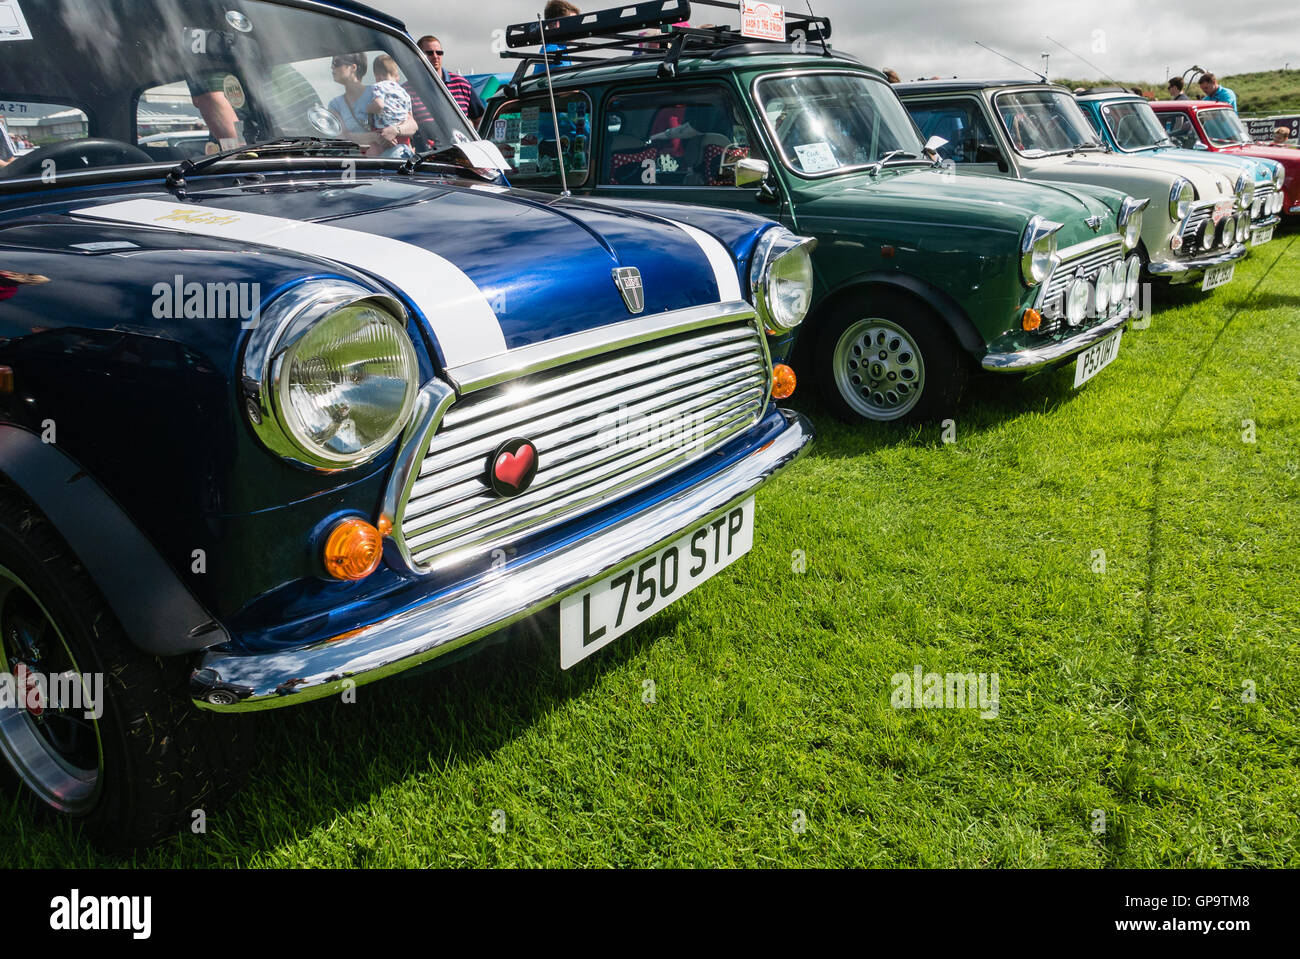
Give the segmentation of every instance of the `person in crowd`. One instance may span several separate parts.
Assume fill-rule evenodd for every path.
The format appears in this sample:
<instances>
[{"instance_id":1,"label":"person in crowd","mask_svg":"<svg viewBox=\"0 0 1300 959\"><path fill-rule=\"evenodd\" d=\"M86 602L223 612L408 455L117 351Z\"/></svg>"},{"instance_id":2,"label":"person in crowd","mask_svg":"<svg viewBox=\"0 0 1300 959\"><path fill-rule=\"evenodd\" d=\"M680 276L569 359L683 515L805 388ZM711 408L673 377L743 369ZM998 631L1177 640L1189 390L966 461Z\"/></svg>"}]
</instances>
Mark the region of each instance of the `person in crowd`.
<instances>
[{"instance_id":1,"label":"person in crowd","mask_svg":"<svg viewBox=\"0 0 1300 959\"><path fill-rule=\"evenodd\" d=\"M436 36L426 35L418 40L418 45L435 70L440 76L463 114L471 121L477 121L486 111L485 105L472 86L463 76L447 71L443 65L445 53L442 43Z\"/></svg>"},{"instance_id":2,"label":"person in crowd","mask_svg":"<svg viewBox=\"0 0 1300 959\"><path fill-rule=\"evenodd\" d=\"M1284 126L1275 126L1273 133L1273 144L1281 146L1288 145L1291 135L1290 129Z\"/></svg>"},{"instance_id":3,"label":"person in crowd","mask_svg":"<svg viewBox=\"0 0 1300 959\"><path fill-rule=\"evenodd\" d=\"M549 0L543 11L543 19L547 22L565 17L577 15L581 12L577 6L565 0ZM561 44L552 44L548 43L540 50L538 54L563 53L567 47ZM570 61L561 61L552 66L570 66ZM534 69L534 73L542 72L545 68L539 64Z\"/></svg>"},{"instance_id":4,"label":"person in crowd","mask_svg":"<svg viewBox=\"0 0 1300 959\"><path fill-rule=\"evenodd\" d=\"M1182 76L1175 76L1168 80L1167 87L1170 100L1185 100L1190 99L1184 90L1185 84Z\"/></svg>"},{"instance_id":5,"label":"person in crowd","mask_svg":"<svg viewBox=\"0 0 1300 959\"><path fill-rule=\"evenodd\" d=\"M1136 95L1146 97L1141 87L1137 86L1133 86L1131 89L1131 92Z\"/></svg>"},{"instance_id":6,"label":"person in crowd","mask_svg":"<svg viewBox=\"0 0 1300 959\"><path fill-rule=\"evenodd\" d=\"M883 71L886 78L890 84L897 84L901 82L900 76L896 71L891 68L887 68Z\"/></svg>"},{"instance_id":7,"label":"person in crowd","mask_svg":"<svg viewBox=\"0 0 1300 959\"><path fill-rule=\"evenodd\" d=\"M1237 110L1238 102L1235 93L1230 89L1219 84L1214 73L1205 73L1200 76L1198 82L1204 94L1204 98L1208 100L1228 103L1233 110Z\"/></svg>"},{"instance_id":8,"label":"person in crowd","mask_svg":"<svg viewBox=\"0 0 1300 959\"><path fill-rule=\"evenodd\" d=\"M400 71L395 61L386 54L380 54L375 59L373 66L374 83L371 88L372 96L366 110L371 116L373 128L381 130L387 127L397 128L402 125L408 117L413 117L411 98L400 82ZM410 137L399 136L395 144L382 152L381 156L393 158L408 158L414 155Z\"/></svg>"},{"instance_id":9,"label":"person in crowd","mask_svg":"<svg viewBox=\"0 0 1300 959\"><path fill-rule=\"evenodd\" d=\"M328 107L341 124L343 133L350 139L367 147L369 153L376 155L397 146L400 137L409 137L417 131L416 123L409 113L400 124L387 126L377 132L372 131L368 107L374 95L374 88L363 81L368 65L366 55L361 53L335 55L331 62L332 78L344 88L344 92L329 102Z\"/></svg>"}]
</instances>

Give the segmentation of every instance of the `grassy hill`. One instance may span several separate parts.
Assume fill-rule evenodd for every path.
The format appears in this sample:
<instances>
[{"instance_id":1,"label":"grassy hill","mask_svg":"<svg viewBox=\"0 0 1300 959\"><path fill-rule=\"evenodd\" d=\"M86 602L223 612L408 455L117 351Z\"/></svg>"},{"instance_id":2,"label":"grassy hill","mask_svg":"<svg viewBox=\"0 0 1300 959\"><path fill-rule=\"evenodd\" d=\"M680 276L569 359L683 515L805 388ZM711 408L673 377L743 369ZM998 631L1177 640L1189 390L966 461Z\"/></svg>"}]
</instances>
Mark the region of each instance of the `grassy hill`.
<instances>
[{"instance_id":1,"label":"grassy hill","mask_svg":"<svg viewBox=\"0 0 1300 959\"><path fill-rule=\"evenodd\" d=\"M1238 96L1240 112L1243 116L1261 116L1300 113L1300 69L1266 71L1220 77L1221 83L1234 91ZM1140 81L1120 79L1120 83L1128 88L1139 86L1150 96L1165 96L1165 81L1147 80ZM1097 80L1082 80L1058 79L1054 81L1072 88L1097 86ZM1197 84L1192 84L1188 92L1190 96L1198 97L1200 93Z\"/></svg>"}]
</instances>

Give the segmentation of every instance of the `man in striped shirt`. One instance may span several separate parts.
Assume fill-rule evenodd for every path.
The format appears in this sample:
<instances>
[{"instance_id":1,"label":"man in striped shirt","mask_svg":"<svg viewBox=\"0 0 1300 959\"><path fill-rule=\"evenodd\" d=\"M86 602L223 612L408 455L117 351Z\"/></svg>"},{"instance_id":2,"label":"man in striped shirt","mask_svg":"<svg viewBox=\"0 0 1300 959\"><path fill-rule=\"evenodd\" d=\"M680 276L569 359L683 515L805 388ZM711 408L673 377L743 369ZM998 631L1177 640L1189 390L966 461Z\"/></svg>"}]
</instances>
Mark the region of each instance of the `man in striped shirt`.
<instances>
[{"instance_id":1,"label":"man in striped shirt","mask_svg":"<svg viewBox=\"0 0 1300 959\"><path fill-rule=\"evenodd\" d=\"M472 121L478 120L486 112L484 104L469 82L461 75L449 72L443 66L444 51L439 38L427 34L418 41L418 46L441 77L464 115ZM427 108L421 103L419 108L427 115ZM413 115L418 123L421 119L420 112Z\"/></svg>"}]
</instances>

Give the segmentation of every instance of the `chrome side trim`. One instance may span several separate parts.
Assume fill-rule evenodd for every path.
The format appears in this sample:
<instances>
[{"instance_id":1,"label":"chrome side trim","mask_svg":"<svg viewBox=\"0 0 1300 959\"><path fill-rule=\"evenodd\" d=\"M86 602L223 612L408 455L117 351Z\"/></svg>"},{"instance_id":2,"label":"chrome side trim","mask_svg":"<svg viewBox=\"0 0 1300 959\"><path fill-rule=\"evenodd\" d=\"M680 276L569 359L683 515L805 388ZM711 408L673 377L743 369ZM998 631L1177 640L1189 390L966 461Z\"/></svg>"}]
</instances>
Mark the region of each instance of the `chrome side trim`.
<instances>
[{"instance_id":1,"label":"chrome side trim","mask_svg":"<svg viewBox=\"0 0 1300 959\"><path fill-rule=\"evenodd\" d=\"M397 530L397 519L404 511L417 475L433 438L443 417L456 398L456 392L440 380L434 379L425 385L417 397L414 410L397 452L381 510L381 526L391 530Z\"/></svg>"},{"instance_id":2,"label":"chrome side trim","mask_svg":"<svg viewBox=\"0 0 1300 959\"><path fill-rule=\"evenodd\" d=\"M1131 309L1127 306L1116 315L1066 340L1016 352L987 354L981 362L984 370L999 373L1024 373L1036 371L1080 352L1100 341L1121 327L1127 321Z\"/></svg>"},{"instance_id":3,"label":"chrome side trim","mask_svg":"<svg viewBox=\"0 0 1300 959\"><path fill-rule=\"evenodd\" d=\"M466 585L454 593L384 621L301 648L262 653L208 653L199 660L191 678L191 694L197 706L214 711L255 711L300 703L340 693L347 681L360 685L418 666L558 603L560 599L637 562L689 530L709 523L749 496L775 474L803 454L813 437L811 426L801 414L781 410L787 424L777 438L700 483L563 549L532 557Z\"/></svg>"},{"instance_id":4,"label":"chrome side trim","mask_svg":"<svg viewBox=\"0 0 1300 959\"><path fill-rule=\"evenodd\" d=\"M499 356L448 368L444 373L458 392L465 393L487 388L515 378L665 336L752 317L753 307L742 300L707 305L632 319L510 350Z\"/></svg>"}]
</instances>

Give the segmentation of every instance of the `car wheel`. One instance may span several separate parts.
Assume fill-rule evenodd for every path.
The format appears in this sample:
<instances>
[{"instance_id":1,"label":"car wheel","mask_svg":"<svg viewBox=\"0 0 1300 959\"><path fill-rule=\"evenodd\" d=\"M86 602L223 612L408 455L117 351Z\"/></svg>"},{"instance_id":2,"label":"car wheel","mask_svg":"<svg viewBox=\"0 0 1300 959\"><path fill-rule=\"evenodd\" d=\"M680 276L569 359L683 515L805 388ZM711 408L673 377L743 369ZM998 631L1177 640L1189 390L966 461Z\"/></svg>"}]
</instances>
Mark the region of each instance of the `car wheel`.
<instances>
[{"instance_id":1,"label":"car wheel","mask_svg":"<svg viewBox=\"0 0 1300 959\"><path fill-rule=\"evenodd\" d=\"M0 483L0 677L10 684L18 699L0 708L0 766L46 810L79 822L90 837L106 847L131 848L145 845L192 823L194 809L210 813L237 788L252 751L246 717L215 717L197 711L189 701L187 658L160 659L133 648L93 582L45 517L18 491ZM72 682L93 695L68 701Z\"/></svg>"},{"instance_id":2,"label":"car wheel","mask_svg":"<svg viewBox=\"0 0 1300 959\"><path fill-rule=\"evenodd\" d=\"M824 398L839 417L851 421L864 419L881 422L926 422L952 413L969 376L968 362L949 331L933 313L906 298L888 293L856 298L843 306L819 333L817 351L818 378Z\"/></svg>"}]
</instances>

